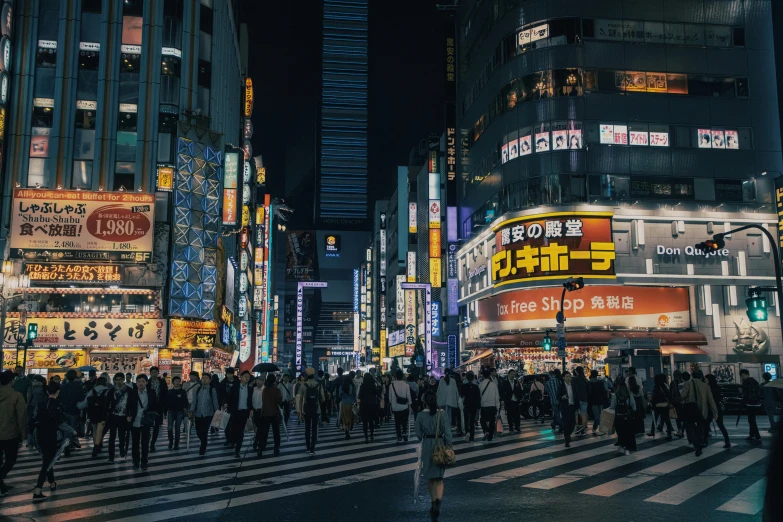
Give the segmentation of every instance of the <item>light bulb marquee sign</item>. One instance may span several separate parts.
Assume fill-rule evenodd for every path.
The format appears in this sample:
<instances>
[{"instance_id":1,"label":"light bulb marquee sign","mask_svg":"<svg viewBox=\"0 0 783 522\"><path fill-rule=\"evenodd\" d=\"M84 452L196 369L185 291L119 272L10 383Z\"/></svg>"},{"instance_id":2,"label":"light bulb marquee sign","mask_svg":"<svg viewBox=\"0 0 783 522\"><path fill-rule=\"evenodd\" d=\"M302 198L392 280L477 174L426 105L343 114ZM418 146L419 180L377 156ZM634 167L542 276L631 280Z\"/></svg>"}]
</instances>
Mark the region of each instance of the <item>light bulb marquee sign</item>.
<instances>
[{"instance_id":1,"label":"light bulb marquee sign","mask_svg":"<svg viewBox=\"0 0 783 522\"><path fill-rule=\"evenodd\" d=\"M325 288L329 285L325 282L305 281L298 283L297 290L296 313L296 348L295 363L297 371L302 371L303 328L303 300L304 288Z\"/></svg>"}]
</instances>

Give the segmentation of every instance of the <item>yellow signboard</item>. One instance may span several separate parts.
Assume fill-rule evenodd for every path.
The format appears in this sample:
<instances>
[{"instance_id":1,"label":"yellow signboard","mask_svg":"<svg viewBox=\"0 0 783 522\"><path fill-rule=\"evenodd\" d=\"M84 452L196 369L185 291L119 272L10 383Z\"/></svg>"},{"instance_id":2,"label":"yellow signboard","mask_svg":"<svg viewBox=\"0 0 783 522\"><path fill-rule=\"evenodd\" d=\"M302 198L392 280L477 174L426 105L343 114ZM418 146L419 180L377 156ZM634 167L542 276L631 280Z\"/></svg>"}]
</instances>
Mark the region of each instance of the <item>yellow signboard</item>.
<instances>
[{"instance_id":1,"label":"yellow signboard","mask_svg":"<svg viewBox=\"0 0 783 522\"><path fill-rule=\"evenodd\" d=\"M169 192L173 191L174 168L165 166L158 166L157 171L157 190Z\"/></svg>"},{"instance_id":2,"label":"yellow signboard","mask_svg":"<svg viewBox=\"0 0 783 522\"><path fill-rule=\"evenodd\" d=\"M442 271L442 267L441 258L429 258L430 282L433 288L441 288Z\"/></svg>"}]
</instances>

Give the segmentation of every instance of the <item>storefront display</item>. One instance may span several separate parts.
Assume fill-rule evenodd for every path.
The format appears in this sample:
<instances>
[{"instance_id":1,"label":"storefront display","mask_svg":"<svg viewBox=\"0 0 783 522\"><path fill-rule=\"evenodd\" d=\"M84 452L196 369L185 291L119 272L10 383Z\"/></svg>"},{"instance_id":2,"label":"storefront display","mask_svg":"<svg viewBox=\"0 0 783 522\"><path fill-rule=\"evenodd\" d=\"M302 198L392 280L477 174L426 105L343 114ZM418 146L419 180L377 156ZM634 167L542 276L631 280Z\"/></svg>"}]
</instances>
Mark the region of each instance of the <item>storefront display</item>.
<instances>
[{"instance_id":1,"label":"storefront display","mask_svg":"<svg viewBox=\"0 0 783 522\"><path fill-rule=\"evenodd\" d=\"M156 365L157 355L156 351L125 351L121 349L116 350L110 350L94 350L90 352L90 360L89 364L95 367L98 372L107 372L111 375L118 372L135 374L148 373L151 367Z\"/></svg>"},{"instance_id":2,"label":"storefront display","mask_svg":"<svg viewBox=\"0 0 783 522\"><path fill-rule=\"evenodd\" d=\"M28 320L38 324L38 336L35 341L36 346L56 348L69 347L94 347L115 345L141 347L163 347L166 341L166 323L164 319L94 318L35 317ZM16 347L16 337L23 335L24 328L18 319L9 317L6 321L4 347Z\"/></svg>"},{"instance_id":3,"label":"storefront display","mask_svg":"<svg viewBox=\"0 0 783 522\"><path fill-rule=\"evenodd\" d=\"M66 371L71 368L77 368L85 364L85 353L81 350L43 350L29 349L27 352L27 357L25 366L27 370L34 370ZM3 369L13 370L16 365L24 359L24 350L9 349L5 348L3 352Z\"/></svg>"}]
</instances>

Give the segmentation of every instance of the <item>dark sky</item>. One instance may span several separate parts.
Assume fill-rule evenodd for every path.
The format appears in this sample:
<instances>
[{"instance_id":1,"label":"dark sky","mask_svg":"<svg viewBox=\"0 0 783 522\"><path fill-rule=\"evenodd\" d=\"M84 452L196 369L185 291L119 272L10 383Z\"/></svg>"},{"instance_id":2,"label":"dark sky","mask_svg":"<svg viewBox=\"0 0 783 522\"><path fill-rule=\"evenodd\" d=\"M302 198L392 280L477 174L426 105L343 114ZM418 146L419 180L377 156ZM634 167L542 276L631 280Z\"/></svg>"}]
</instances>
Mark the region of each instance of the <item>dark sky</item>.
<instances>
[{"instance_id":1,"label":"dark sky","mask_svg":"<svg viewBox=\"0 0 783 522\"><path fill-rule=\"evenodd\" d=\"M434 0L396 0L392 2L371 0L369 42L369 195L371 212L375 200L388 197L393 193L397 165L407 165L408 153L418 141L433 132L443 132L443 13L438 11ZM272 192L281 194L284 186L280 177L291 157L312 152L311 144L303 137L303 129L311 128L317 115L320 78L320 36L322 32L320 12L307 11L307 3L250 0L245 3L241 20L249 24L249 74L254 79L255 95L253 153L263 155Z\"/></svg>"}]
</instances>

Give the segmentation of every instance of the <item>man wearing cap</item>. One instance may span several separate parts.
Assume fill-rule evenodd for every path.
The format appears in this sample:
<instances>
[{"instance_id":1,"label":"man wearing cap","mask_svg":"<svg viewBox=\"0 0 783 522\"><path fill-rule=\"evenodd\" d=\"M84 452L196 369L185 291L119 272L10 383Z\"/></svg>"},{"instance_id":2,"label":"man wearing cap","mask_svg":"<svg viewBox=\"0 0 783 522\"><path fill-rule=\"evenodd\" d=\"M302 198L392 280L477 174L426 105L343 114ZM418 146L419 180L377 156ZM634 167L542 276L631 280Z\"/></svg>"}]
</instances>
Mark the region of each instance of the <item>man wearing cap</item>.
<instances>
[{"instance_id":1,"label":"man wearing cap","mask_svg":"<svg viewBox=\"0 0 783 522\"><path fill-rule=\"evenodd\" d=\"M305 369L305 382L300 388L298 393L301 397L302 408L305 418L305 436L307 451L310 455L315 455L315 447L317 439L318 421L320 408L325 399L323 388L318 381L314 380L315 371L313 367Z\"/></svg>"},{"instance_id":2,"label":"man wearing cap","mask_svg":"<svg viewBox=\"0 0 783 522\"><path fill-rule=\"evenodd\" d=\"M229 398L227 402L228 412L231 416L230 420L231 434L233 437L232 441L235 445L235 457L240 459L240 452L247 421L253 411L253 406L252 399L253 393L252 389L249 385L250 375L249 371L243 371L240 378L239 382L231 387Z\"/></svg>"}]
</instances>

